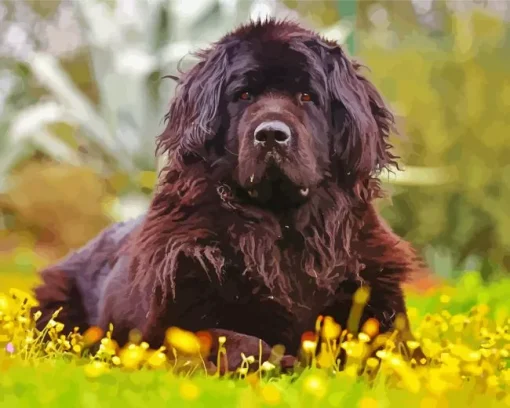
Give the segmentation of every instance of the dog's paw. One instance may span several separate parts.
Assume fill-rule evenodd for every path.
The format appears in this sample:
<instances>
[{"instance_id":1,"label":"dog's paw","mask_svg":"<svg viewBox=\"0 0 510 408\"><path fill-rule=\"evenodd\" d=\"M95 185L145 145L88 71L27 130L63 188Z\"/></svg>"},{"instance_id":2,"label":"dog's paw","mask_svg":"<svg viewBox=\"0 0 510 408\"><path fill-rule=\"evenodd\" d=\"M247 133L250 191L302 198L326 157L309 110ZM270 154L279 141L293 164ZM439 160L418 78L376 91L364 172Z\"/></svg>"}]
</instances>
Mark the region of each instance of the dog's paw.
<instances>
[{"instance_id":1,"label":"dog's paw","mask_svg":"<svg viewBox=\"0 0 510 408\"><path fill-rule=\"evenodd\" d=\"M242 353L247 358L253 355L253 361L249 366L250 371L258 369L259 359L265 361L271 356L271 347L264 341L256 337L228 330L218 329L212 329L207 331L212 335L212 342L209 359L212 362L217 365L218 363L218 355L220 343L220 338L224 337L224 343L222 344L223 352L220 356L219 361L219 367L220 373L230 372L234 372L242 366L243 360Z\"/></svg>"}]
</instances>

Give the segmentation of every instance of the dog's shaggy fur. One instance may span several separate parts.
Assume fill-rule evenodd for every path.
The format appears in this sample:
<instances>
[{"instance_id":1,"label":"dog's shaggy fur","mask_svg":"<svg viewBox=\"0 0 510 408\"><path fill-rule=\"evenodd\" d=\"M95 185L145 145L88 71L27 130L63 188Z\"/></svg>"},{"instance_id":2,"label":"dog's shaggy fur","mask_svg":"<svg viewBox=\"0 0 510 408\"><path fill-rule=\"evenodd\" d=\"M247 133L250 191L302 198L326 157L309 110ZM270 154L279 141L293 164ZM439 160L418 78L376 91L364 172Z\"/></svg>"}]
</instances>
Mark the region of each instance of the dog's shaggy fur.
<instances>
[{"instance_id":1,"label":"dog's shaggy fur","mask_svg":"<svg viewBox=\"0 0 510 408\"><path fill-rule=\"evenodd\" d=\"M361 74L361 66L349 60L339 46L292 22L269 21L242 26L199 54L200 62L179 80L179 87L168 114L168 125L158 140L159 151L169 157L147 214L138 219L111 227L81 250L42 272L44 283L35 290L43 315L38 324L43 327L57 307L64 306L60 318L67 328L114 324L114 337L123 344L130 330L137 327L150 344L159 346L169 325L191 330L221 329L262 339L270 345L283 344L291 355L298 352L302 332L313 329L318 314L330 315L345 327L354 293L362 284L371 287L371 297L362 317L362 323L372 316L380 322L381 331L389 331L397 314L406 315L401 283L421 266L413 248L392 232L375 211L373 200L382 196L378 173L396 162L387 139L394 120L374 86Z\"/></svg>"}]
</instances>

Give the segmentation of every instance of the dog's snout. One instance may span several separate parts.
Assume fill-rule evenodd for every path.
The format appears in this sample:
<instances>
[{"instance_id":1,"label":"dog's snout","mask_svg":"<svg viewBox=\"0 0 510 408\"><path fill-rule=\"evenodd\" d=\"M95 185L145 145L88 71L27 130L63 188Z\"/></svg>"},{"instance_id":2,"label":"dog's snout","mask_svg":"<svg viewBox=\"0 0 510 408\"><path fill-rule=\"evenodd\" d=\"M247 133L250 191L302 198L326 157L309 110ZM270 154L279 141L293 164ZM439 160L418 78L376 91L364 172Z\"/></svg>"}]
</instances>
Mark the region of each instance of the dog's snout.
<instances>
[{"instance_id":1,"label":"dog's snout","mask_svg":"<svg viewBox=\"0 0 510 408\"><path fill-rule=\"evenodd\" d=\"M254 136L254 144L267 146L274 145L287 145L290 143L291 135L291 130L288 125L281 121L271 121L262 123L255 129Z\"/></svg>"}]
</instances>

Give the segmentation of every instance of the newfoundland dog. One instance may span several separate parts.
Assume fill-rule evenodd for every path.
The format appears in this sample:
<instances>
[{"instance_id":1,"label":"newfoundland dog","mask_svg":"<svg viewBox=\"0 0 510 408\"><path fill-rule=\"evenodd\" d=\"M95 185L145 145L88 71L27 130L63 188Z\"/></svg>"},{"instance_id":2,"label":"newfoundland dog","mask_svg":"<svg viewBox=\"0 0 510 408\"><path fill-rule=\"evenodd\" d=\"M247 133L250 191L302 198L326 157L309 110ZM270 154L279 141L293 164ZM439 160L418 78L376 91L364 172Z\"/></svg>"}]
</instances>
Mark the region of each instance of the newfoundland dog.
<instances>
[{"instance_id":1,"label":"newfoundland dog","mask_svg":"<svg viewBox=\"0 0 510 408\"><path fill-rule=\"evenodd\" d=\"M317 316L330 315L345 328L356 290L363 285L370 287L371 295L360 321L377 318L382 333L391 329L398 313L405 317L406 312L401 283L423 265L410 245L394 234L377 213L373 201L383 195L378 176L383 169L396 164L387 138L395 123L377 90L362 73L360 65L350 60L340 46L293 22L271 20L243 25L197 55L200 61L181 77L167 116L167 127L158 139L158 151L168 158L147 213L138 219L113 225L81 249L42 272L43 282L35 291L43 315L37 322L41 329L59 307L64 308L58 318L67 329L114 325L114 338L122 345L128 340L128 333L136 328L153 348L163 344L167 327L176 326L190 331L209 330L213 333L229 333L234 339L263 339L265 347L281 344L291 356L298 354L302 333L314 329Z\"/></svg>"}]
</instances>

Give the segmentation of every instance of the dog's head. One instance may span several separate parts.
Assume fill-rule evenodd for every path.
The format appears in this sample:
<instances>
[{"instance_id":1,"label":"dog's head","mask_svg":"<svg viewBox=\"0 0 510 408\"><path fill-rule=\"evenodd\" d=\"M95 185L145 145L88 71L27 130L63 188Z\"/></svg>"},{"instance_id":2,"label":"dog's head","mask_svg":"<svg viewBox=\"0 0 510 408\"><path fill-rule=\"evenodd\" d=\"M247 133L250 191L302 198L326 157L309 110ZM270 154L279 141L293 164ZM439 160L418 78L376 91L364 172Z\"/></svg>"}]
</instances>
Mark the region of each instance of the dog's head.
<instances>
[{"instance_id":1,"label":"dog's head","mask_svg":"<svg viewBox=\"0 0 510 408\"><path fill-rule=\"evenodd\" d=\"M393 123L393 118L373 85L359 73L359 66L350 61L339 46L291 22L266 21L247 25L225 36L211 48L198 54L200 62L184 75L170 109L168 126L159 139L159 149L168 153L171 167L182 170L198 161L206 162L212 174L217 174L220 180L230 179L242 191L263 205L285 207L298 204L308 199L324 180L333 180L343 189L353 188L357 183L366 181L381 169L393 163L387 138Z\"/></svg>"}]
</instances>

